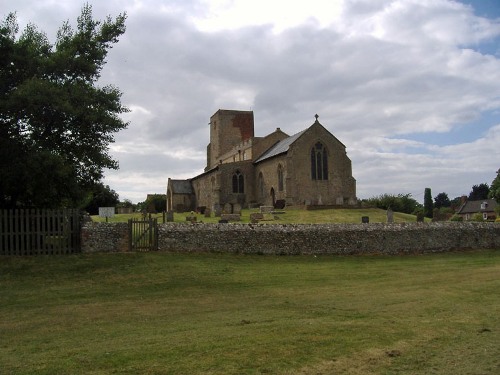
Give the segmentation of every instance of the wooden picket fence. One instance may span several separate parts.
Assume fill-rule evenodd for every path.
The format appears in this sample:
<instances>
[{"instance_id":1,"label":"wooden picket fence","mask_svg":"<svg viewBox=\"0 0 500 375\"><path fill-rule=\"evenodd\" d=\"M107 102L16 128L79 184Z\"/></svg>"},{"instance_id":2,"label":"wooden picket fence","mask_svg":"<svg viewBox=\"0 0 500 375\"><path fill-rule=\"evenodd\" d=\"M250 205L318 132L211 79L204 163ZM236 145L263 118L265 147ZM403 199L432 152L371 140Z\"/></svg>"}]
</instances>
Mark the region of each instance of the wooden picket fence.
<instances>
[{"instance_id":1,"label":"wooden picket fence","mask_svg":"<svg viewBox=\"0 0 500 375\"><path fill-rule=\"evenodd\" d=\"M15 256L36 255L53 255L74 253L80 251L80 247L81 241L80 236L81 226L80 211L71 209L60 209L56 210L48 209L15 209L11 210L0 210L0 255L11 255Z\"/></svg>"}]
</instances>

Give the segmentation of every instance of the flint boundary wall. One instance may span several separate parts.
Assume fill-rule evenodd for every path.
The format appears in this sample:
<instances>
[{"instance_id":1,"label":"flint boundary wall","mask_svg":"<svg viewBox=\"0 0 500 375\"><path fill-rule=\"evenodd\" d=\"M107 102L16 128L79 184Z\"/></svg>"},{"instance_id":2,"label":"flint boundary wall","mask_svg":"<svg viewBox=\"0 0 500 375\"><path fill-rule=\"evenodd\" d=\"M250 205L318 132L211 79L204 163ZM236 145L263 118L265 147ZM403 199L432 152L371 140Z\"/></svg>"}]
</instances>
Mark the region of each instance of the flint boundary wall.
<instances>
[{"instance_id":1,"label":"flint boundary wall","mask_svg":"<svg viewBox=\"0 0 500 375\"><path fill-rule=\"evenodd\" d=\"M279 255L314 254L349 255L378 254L405 254L439 252L473 249L500 249L500 223L456 222L439 222L440 223L352 224L322 224L300 225L260 224L175 224L171 223L159 224L159 250L174 252L208 252ZM128 236L127 223L88 223L82 230L82 252L114 252L127 251Z\"/></svg>"}]
</instances>

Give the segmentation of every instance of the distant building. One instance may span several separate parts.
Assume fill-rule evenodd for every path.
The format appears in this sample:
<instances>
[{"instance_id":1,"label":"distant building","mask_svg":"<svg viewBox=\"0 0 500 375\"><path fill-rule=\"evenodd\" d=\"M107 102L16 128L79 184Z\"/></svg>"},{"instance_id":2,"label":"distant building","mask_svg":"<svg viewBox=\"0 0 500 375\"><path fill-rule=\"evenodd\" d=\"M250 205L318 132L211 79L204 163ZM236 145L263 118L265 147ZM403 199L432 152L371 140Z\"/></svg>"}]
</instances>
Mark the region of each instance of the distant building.
<instances>
[{"instance_id":1,"label":"distant building","mask_svg":"<svg viewBox=\"0 0 500 375\"><path fill-rule=\"evenodd\" d=\"M210 119L210 142L207 148L207 164L204 173L187 180L179 180L169 179L167 189L167 210L184 211L204 207L214 210L223 210L227 213L231 213L239 208L279 204L317 206L351 206L356 204L356 181L352 175L351 161L346 154L346 147L319 122L317 114L315 123L291 137L279 128L264 137L254 137L254 116L252 111L218 110Z\"/></svg>"},{"instance_id":2,"label":"distant building","mask_svg":"<svg viewBox=\"0 0 500 375\"><path fill-rule=\"evenodd\" d=\"M466 220L471 220L477 214L481 214L484 220L495 220L496 216L495 210L497 206L497 203L495 199L486 199L484 200L473 200L475 201L468 200L461 206L457 212L457 214L461 216Z\"/></svg>"}]
</instances>

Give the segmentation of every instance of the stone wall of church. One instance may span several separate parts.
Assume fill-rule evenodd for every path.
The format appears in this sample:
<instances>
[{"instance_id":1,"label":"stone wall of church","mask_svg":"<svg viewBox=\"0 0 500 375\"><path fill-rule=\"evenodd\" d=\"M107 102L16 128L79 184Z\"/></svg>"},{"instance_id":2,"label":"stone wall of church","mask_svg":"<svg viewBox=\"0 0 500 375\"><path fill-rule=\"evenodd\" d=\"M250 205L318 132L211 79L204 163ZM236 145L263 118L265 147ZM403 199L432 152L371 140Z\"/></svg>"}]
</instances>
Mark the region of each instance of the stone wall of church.
<instances>
[{"instance_id":1,"label":"stone wall of church","mask_svg":"<svg viewBox=\"0 0 500 375\"><path fill-rule=\"evenodd\" d=\"M314 131L308 132L295 141L290 148L289 153L291 159L288 165L288 176L292 179L293 183L288 188L291 190L286 194L294 197L295 204L318 205L340 205L356 201L355 179L352 177L351 162L346 154L344 145L321 127L322 126L313 126ZM326 147L328 154L328 180L313 180L311 177L311 148L319 141Z\"/></svg>"},{"instance_id":2,"label":"stone wall of church","mask_svg":"<svg viewBox=\"0 0 500 375\"><path fill-rule=\"evenodd\" d=\"M196 208L201 207L206 207L213 211L215 204L219 203L220 184L221 178L221 174L219 170L217 170L210 173L204 175L193 180L192 183L193 189L195 193L196 198L196 202L195 204Z\"/></svg>"},{"instance_id":3,"label":"stone wall of church","mask_svg":"<svg viewBox=\"0 0 500 375\"><path fill-rule=\"evenodd\" d=\"M252 161L243 161L234 163L222 164L219 166L220 176L220 185L219 204L223 207L226 203L233 204L239 203L243 207L248 207L248 205L255 202L255 178L254 167ZM233 193L233 176L237 170L244 176L244 193Z\"/></svg>"},{"instance_id":4,"label":"stone wall of church","mask_svg":"<svg viewBox=\"0 0 500 375\"><path fill-rule=\"evenodd\" d=\"M292 197L287 197L286 191L291 183L287 181L287 158L284 154L264 161L257 164L255 169L256 179L256 196L259 204L268 206L273 205L272 191L274 192L275 200L285 200L286 204L293 205L294 204ZM278 177L278 167L282 166L284 179L283 186L283 190L280 191ZM258 176L262 173L262 177Z\"/></svg>"}]
</instances>

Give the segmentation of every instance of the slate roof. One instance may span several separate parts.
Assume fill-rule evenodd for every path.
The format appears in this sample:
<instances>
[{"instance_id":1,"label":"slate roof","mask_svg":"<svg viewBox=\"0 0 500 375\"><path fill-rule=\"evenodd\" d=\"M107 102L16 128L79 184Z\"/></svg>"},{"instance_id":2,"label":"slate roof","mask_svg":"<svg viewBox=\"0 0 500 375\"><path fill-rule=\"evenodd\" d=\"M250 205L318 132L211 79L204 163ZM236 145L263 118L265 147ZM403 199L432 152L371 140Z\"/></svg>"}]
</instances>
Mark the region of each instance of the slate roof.
<instances>
[{"instance_id":1,"label":"slate roof","mask_svg":"<svg viewBox=\"0 0 500 375\"><path fill-rule=\"evenodd\" d=\"M178 194L193 194L194 192L192 188L191 182L188 180L172 180L174 179L170 180L173 193Z\"/></svg>"},{"instance_id":2,"label":"slate roof","mask_svg":"<svg viewBox=\"0 0 500 375\"><path fill-rule=\"evenodd\" d=\"M262 161L273 157L288 152L290 145L294 143L307 129L296 134L282 140L278 142L270 148L253 163L258 163Z\"/></svg>"},{"instance_id":3,"label":"slate roof","mask_svg":"<svg viewBox=\"0 0 500 375\"><path fill-rule=\"evenodd\" d=\"M460 214L468 214L486 212L492 212L496 209L497 203L495 199L484 199L486 200L481 200L467 201L461 206L458 212ZM481 206L483 202L487 203L486 209L481 209Z\"/></svg>"}]
</instances>

